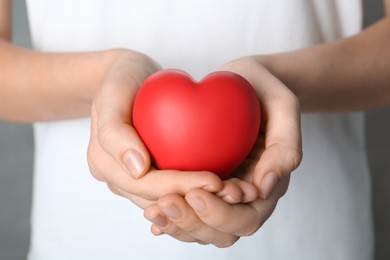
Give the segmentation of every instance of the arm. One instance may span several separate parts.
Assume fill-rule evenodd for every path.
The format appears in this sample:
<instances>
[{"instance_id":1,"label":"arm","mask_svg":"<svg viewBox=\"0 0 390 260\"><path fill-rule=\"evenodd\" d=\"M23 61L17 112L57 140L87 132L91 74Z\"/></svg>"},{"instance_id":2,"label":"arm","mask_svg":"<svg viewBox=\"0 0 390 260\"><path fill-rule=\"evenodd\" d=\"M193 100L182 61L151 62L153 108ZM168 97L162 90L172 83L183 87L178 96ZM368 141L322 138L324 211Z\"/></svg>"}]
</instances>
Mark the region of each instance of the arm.
<instances>
[{"instance_id":1,"label":"arm","mask_svg":"<svg viewBox=\"0 0 390 260\"><path fill-rule=\"evenodd\" d=\"M106 72L113 62L123 51L119 50L111 50L99 52L83 53L69 53L65 54L57 53L42 53L20 48L13 45L6 40L0 39L0 71L2 71L0 78L0 96L2 101L0 104L0 118L6 120L26 122L80 117L89 115L92 98L100 85Z\"/></svg>"},{"instance_id":2,"label":"arm","mask_svg":"<svg viewBox=\"0 0 390 260\"><path fill-rule=\"evenodd\" d=\"M181 174L179 178L173 170L167 173L151 174L141 182L137 182L129 175L126 167L128 160L124 153L130 150L138 154L136 158L142 161L142 165L138 164L136 168L143 173L149 170L150 164L149 154L131 124L131 105L138 88L145 78L159 69L159 65L146 55L132 50L122 49L115 49L96 52L62 53L49 53L33 51L15 46L9 41L10 29L10 1L0 0L0 31L3 36L0 40L0 119L24 122L63 119L88 116L92 113L93 126L91 136L91 145L89 149L89 158L95 158L90 163L91 171L98 180L110 181L110 188L129 194L136 194L143 198L153 199L160 194L177 193L183 193L194 188L208 186L210 191L219 191L222 184L218 178L210 173ZM118 157L112 157L107 152L113 150L112 146L119 149Z\"/></svg>"},{"instance_id":3,"label":"arm","mask_svg":"<svg viewBox=\"0 0 390 260\"><path fill-rule=\"evenodd\" d=\"M242 75L250 81L257 91L263 105L263 111L267 120L265 128L266 137L263 152L254 169L253 180L263 195L261 181L266 173L273 169L280 176L274 190L267 196L247 204L228 205L221 200L199 190L186 193L185 200L167 196L160 199L156 205L152 205L145 210L145 216L153 222L152 231L155 235L168 234L182 241L193 241L225 247L234 244L239 237L253 234L272 213L279 199L287 189L289 175L300 158L297 153L290 151L299 151L299 129L295 123L299 123L299 117L294 116L297 109L287 90L287 86L297 95L302 109L308 112L320 111L335 112L367 109L390 105L390 19L387 17L355 36L330 43L292 52L265 56L256 56L243 58L224 65L221 69L233 71ZM170 205L176 205L180 210L180 217L176 214L170 215ZM386 13L390 14L390 0L386 0ZM226 223L226 216L240 221ZM274 164L275 158L279 158L280 165ZM280 152L272 153L272 148L278 148Z\"/></svg>"},{"instance_id":4,"label":"arm","mask_svg":"<svg viewBox=\"0 0 390 260\"><path fill-rule=\"evenodd\" d=\"M378 108L390 105L390 24L390 17L388 16L358 34L332 43L315 46L311 48L264 57L258 56L254 58L268 68L274 75L283 81L299 98L302 110L306 112L340 112ZM390 0L385 1L387 15L390 10Z\"/></svg>"},{"instance_id":5,"label":"arm","mask_svg":"<svg viewBox=\"0 0 390 260\"><path fill-rule=\"evenodd\" d=\"M133 57L135 61L143 61L146 56L133 51L116 49L97 52L71 53L49 53L37 52L15 46L11 42L11 14L12 0L0 0L0 85L0 119L23 122L61 119L85 116L89 115L93 97L100 87L103 79L113 61L125 52Z\"/></svg>"},{"instance_id":6,"label":"arm","mask_svg":"<svg viewBox=\"0 0 390 260\"><path fill-rule=\"evenodd\" d=\"M0 2L0 39L9 40L7 41L11 40L11 8L12 8L10 0L3 0L1 1Z\"/></svg>"}]
</instances>

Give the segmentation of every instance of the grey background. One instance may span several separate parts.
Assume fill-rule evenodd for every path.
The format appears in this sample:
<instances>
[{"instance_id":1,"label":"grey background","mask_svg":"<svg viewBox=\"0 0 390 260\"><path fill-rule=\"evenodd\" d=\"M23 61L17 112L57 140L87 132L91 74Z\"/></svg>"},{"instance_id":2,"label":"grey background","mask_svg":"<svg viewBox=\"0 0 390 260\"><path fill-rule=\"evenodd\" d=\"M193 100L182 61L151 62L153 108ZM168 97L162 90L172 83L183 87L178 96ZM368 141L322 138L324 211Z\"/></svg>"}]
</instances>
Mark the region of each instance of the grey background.
<instances>
[{"instance_id":1,"label":"grey background","mask_svg":"<svg viewBox=\"0 0 390 260\"><path fill-rule=\"evenodd\" d=\"M29 221L31 207L33 156L34 148L32 126L28 125L0 122L0 260L18 260L25 259L29 241ZM389 205L390 199L390 189L386 189L390 182L390 108L365 113L367 120L366 126L368 153L373 180L373 195L377 246L376 255L376 260L390 260L390 209ZM15 0L13 14L13 40L16 44L27 47L31 47L24 0ZM382 0L365 0L365 25L369 24L383 16Z\"/></svg>"}]
</instances>

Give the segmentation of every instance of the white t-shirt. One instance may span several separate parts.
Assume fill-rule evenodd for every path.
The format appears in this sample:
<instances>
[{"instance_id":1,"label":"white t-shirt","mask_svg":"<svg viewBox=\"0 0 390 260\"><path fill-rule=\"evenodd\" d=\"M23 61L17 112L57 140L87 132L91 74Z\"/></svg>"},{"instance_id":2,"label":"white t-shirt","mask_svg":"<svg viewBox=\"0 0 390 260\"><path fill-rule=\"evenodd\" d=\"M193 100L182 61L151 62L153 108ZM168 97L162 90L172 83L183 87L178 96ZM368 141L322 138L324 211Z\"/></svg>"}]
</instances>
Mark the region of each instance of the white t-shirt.
<instances>
[{"instance_id":1,"label":"white t-shirt","mask_svg":"<svg viewBox=\"0 0 390 260\"><path fill-rule=\"evenodd\" d=\"M303 133L304 157L301 167L293 174L288 193L281 199L273 215L257 233L250 237L242 238L232 247L225 249L179 242L167 236L155 237L149 231L150 223L142 217L142 211L127 200L112 194L104 184L92 179L87 166L86 153L89 135L89 119L83 119L35 124L35 143L36 147L31 246L29 260L41 260L156 259L210 259L217 260L282 259L317 260L326 259L355 260L372 259L373 247L370 184L365 152L362 114L343 114L303 115ZM28 10L34 47L41 51L86 51L120 47L130 48L148 54L166 68L183 69L199 79L227 61L247 55L278 52L305 47L354 34L361 29L361 4L359 0L340 1L336 0L167 0L163 1L143 0L120 1L72 0L61 1L45 0L28 0Z\"/></svg>"}]
</instances>

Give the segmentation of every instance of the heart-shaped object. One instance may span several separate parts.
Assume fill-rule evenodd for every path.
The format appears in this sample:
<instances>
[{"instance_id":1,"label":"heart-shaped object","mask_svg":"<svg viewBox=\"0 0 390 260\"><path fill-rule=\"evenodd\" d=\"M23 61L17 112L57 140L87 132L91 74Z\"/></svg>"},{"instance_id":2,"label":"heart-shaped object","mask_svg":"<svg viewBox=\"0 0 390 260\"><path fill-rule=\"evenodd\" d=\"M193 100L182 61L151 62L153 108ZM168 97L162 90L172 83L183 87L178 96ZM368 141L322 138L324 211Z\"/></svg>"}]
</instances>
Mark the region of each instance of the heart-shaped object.
<instances>
[{"instance_id":1,"label":"heart-shaped object","mask_svg":"<svg viewBox=\"0 0 390 260\"><path fill-rule=\"evenodd\" d=\"M255 143L260 128L260 106L256 93L247 80L235 73L222 71L209 74L201 82L196 82L185 72L178 70L162 70L152 75L145 80L135 98L133 110L133 124L150 153L155 166L160 169L169 169L193 171L211 171L224 179L230 176L245 159Z\"/></svg>"}]
</instances>

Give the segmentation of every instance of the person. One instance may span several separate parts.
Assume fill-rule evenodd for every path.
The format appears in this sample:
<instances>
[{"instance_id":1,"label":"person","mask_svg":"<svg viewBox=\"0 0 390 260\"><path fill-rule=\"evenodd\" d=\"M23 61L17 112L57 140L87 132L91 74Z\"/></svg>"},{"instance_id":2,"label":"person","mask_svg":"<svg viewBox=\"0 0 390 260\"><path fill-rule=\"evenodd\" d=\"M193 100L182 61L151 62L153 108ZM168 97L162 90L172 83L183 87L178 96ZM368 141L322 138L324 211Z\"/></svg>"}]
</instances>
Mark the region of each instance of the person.
<instances>
[{"instance_id":1,"label":"person","mask_svg":"<svg viewBox=\"0 0 390 260\"><path fill-rule=\"evenodd\" d=\"M299 104L304 112L345 112L389 105L386 50L390 39L388 17L360 34L360 1L271 1L212 1L108 1L28 1L28 8L35 51L24 50L10 44L7 17L10 1L1 1L1 36L1 92L0 117L6 120L35 122L36 157L30 259L152 259L156 258L177 259L319 259L372 259L372 236L369 177L365 158L361 114L305 114L301 120L305 158L291 180L288 193L279 201L287 189L290 173L299 165L301 154ZM213 70L228 70L241 74L255 87L263 107L265 140L260 135L258 145L237 179L222 182L207 172L160 171L149 168L150 158L131 125L131 104L138 87L147 76L161 68L180 68L199 78ZM92 180L89 171L98 179L107 183L113 192L130 199L133 203L118 198L109 193L104 184ZM155 235L168 234L155 238L148 232L148 225L134 204L145 210L144 215L153 222L152 231ZM218 247L177 242L169 236L188 242L211 243ZM89 135L89 118L91 109L92 129ZM254 186L260 197L253 196ZM87 146L89 169L85 158ZM119 46L127 49L112 49Z\"/></svg>"}]
</instances>

